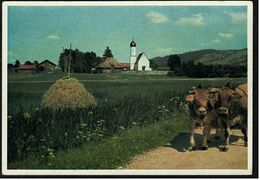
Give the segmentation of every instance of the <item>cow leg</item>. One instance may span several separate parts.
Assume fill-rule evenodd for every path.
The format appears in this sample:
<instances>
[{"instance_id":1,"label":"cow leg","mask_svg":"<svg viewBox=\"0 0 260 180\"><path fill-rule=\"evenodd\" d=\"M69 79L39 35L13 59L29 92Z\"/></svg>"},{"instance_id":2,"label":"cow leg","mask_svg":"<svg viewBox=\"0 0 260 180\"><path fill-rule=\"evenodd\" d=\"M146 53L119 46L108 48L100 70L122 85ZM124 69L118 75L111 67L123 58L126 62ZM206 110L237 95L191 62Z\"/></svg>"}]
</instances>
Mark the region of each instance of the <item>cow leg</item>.
<instances>
[{"instance_id":1,"label":"cow leg","mask_svg":"<svg viewBox=\"0 0 260 180\"><path fill-rule=\"evenodd\" d=\"M218 128L216 128L215 140L216 138L217 140L220 139L219 133L220 129Z\"/></svg>"},{"instance_id":2,"label":"cow leg","mask_svg":"<svg viewBox=\"0 0 260 180\"><path fill-rule=\"evenodd\" d=\"M207 133L207 143L210 143L210 137L211 127L209 125L209 128L206 133Z\"/></svg>"},{"instance_id":3,"label":"cow leg","mask_svg":"<svg viewBox=\"0 0 260 180\"><path fill-rule=\"evenodd\" d=\"M241 129L242 132L244 136L244 145L247 146L248 139L247 136L247 128L244 124Z\"/></svg>"},{"instance_id":4,"label":"cow leg","mask_svg":"<svg viewBox=\"0 0 260 180\"><path fill-rule=\"evenodd\" d=\"M195 125L195 121L191 120L190 125L190 145L189 150L195 150L196 148L196 144L194 138L194 133Z\"/></svg>"},{"instance_id":5,"label":"cow leg","mask_svg":"<svg viewBox=\"0 0 260 180\"><path fill-rule=\"evenodd\" d=\"M202 150L207 150L208 148L207 140L209 136L207 136L211 133L210 132L211 129L209 125L205 125L204 129L203 130L203 137Z\"/></svg>"},{"instance_id":6,"label":"cow leg","mask_svg":"<svg viewBox=\"0 0 260 180\"><path fill-rule=\"evenodd\" d=\"M221 146L220 147L220 151L224 151L222 152L228 151L229 144L230 132L230 128L228 125L225 129L225 145Z\"/></svg>"}]
</instances>

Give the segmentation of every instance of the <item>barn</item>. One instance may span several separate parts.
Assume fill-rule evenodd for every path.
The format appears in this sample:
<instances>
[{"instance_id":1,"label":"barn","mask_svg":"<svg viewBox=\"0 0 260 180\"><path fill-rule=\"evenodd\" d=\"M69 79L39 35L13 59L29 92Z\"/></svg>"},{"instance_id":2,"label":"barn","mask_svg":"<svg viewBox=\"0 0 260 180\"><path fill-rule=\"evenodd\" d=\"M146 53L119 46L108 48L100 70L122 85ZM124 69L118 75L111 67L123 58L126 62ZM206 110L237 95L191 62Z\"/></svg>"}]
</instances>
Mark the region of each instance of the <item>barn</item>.
<instances>
[{"instance_id":1,"label":"barn","mask_svg":"<svg viewBox=\"0 0 260 180\"><path fill-rule=\"evenodd\" d=\"M39 70L45 70L50 71L55 70L55 69L57 65L52 62L48 60L45 60L43 61L39 64L38 65Z\"/></svg>"},{"instance_id":2,"label":"barn","mask_svg":"<svg viewBox=\"0 0 260 180\"><path fill-rule=\"evenodd\" d=\"M108 73L112 72L121 71L129 70L129 63L119 63L116 59L109 57L107 58L99 64L96 68L97 72L104 72Z\"/></svg>"}]
</instances>

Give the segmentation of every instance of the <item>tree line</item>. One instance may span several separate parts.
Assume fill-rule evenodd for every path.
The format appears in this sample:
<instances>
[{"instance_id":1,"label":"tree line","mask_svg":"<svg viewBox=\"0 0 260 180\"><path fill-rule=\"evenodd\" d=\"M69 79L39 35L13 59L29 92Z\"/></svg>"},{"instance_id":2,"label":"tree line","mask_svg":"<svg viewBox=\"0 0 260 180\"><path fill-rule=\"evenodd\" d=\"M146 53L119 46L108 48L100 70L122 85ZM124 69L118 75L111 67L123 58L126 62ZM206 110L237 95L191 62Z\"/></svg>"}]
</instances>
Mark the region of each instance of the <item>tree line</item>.
<instances>
[{"instance_id":1,"label":"tree line","mask_svg":"<svg viewBox=\"0 0 260 180\"><path fill-rule=\"evenodd\" d=\"M91 51L92 52L83 52L77 49L74 50L66 49L61 53L60 52L59 61L59 65L62 70L62 71L67 72L68 70L68 66L70 66L71 72L80 73L91 73L95 67L99 64L104 60L109 57L113 58L113 55L111 49L108 47L106 47L106 48L104 51L103 57L101 57L97 56L95 52Z\"/></svg>"},{"instance_id":2,"label":"tree line","mask_svg":"<svg viewBox=\"0 0 260 180\"><path fill-rule=\"evenodd\" d=\"M180 56L176 55L170 55L168 59L168 67L169 65L171 71L167 74L170 76L185 76L198 78L217 77L246 77L247 75L247 66L245 65L234 65L208 64L204 64L200 62L196 63L193 62L195 61L181 62Z\"/></svg>"}]
</instances>

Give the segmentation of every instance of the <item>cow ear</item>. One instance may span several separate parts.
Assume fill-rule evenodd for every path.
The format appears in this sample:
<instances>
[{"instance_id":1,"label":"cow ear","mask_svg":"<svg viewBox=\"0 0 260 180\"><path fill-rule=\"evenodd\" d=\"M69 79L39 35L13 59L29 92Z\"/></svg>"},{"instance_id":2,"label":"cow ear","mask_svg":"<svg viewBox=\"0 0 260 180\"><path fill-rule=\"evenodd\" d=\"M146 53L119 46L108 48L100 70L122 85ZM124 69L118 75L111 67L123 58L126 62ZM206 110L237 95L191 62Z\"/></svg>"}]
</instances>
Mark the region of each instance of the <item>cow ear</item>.
<instances>
[{"instance_id":1,"label":"cow ear","mask_svg":"<svg viewBox=\"0 0 260 180\"><path fill-rule=\"evenodd\" d=\"M197 88L201 89L202 87L200 83L197 87Z\"/></svg>"},{"instance_id":2,"label":"cow ear","mask_svg":"<svg viewBox=\"0 0 260 180\"><path fill-rule=\"evenodd\" d=\"M186 101L190 102L194 101L194 95L192 94L190 94L186 96Z\"/></svg>"},{"instance_id":3,"label":"cow ear","mask_svg":"<svg viewBox=\"0 0 260 180\"><path fill-rule=\"evenodd\" d=\"M231 97L233 101L237 102L238 101L242 98L242 96L235 92L234 92Z\"/></svg>"}]
</instances>

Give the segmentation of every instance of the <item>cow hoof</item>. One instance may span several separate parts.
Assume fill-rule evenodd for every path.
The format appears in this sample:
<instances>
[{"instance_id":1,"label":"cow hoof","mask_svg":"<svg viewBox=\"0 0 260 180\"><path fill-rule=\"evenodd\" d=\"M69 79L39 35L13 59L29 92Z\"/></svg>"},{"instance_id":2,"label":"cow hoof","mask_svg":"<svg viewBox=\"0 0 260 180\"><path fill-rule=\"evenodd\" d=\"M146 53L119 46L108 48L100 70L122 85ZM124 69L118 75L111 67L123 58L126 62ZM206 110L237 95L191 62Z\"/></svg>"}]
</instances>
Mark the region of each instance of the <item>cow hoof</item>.
<instances>
[{"instance_id":1,"label":"cow hoof","mask_svg":"<svg viewBox=\"0 0 260 180\"><path fill-rule=\"evenodd\" d=\"M208 147L203 146L202 145L201 150L208 150Z\"/></svg>"},{"instance_id":2,"label":"cow hoof","mask_svg":"<svg viewBox=\"0 0 260 180\"><path fill-rule=\"evenodd\" d=\"M228 150L228 146L220 146L219 149L220 147L220 151L225 152L229 151Z\"/></svg>"},{"instance_id":3,"label":"cow hoof","mask_svg":"<svg viewBox=\"0 0 260 180\"><path fill-rule=\"evenodd\" d=\"M221 138L219 136L215 136L215 139L218 140Z\"/></svg>"},{"instance_id":4,"label":"cow hoof","mask_svg":"<svg viewBox=\"0 0 260 180\"><path fill-rule=\"evenodd\" d=\"M208 140L207 139L207 143L210 143L212 141Z\"/></svg>"},{"instance_id":5,"label":"cow hoof","mask_svg":"<svg viewBox=\"0 0 260 180\"><path fill-rule=\"evenodd\" d=\"M190 152L191 151L195 151L196 149L195 145L194 147L190 147L188 148Z\"/></svg>"}]
</instances>

